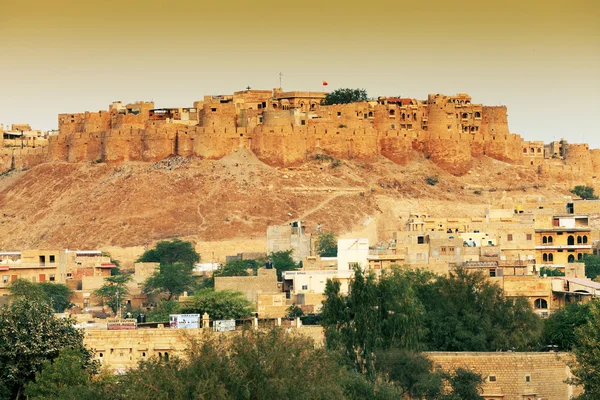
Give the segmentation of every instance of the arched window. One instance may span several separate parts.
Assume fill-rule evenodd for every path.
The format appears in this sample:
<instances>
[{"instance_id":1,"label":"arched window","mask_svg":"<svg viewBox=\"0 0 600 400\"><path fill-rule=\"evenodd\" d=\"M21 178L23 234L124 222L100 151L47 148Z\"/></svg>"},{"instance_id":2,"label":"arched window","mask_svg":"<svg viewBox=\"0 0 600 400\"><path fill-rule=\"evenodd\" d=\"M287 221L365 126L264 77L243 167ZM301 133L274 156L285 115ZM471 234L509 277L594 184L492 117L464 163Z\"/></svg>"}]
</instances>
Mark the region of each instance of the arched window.
<instances>
[{"instance_id":1,"label":"arched window","mask_svg":"<svg viewBox=\"0 0 600 400\"><path fill-rule=\"evenodd\" d=\"M396 115L395 114L395 110L394 109L390 109L389 111L389 115L392 116Z\"/></svg>"},{"instance_id":2,"label":"arched window","mask_svg":"<svg viewBox=\"0 0 600 400\"><path fill-rule=\"evenodd\" d=\"M581 236L577 236L577 244L581 244L582 242L582 238Z\"/></svg>"},{"instance_id":3,"label":"arched window","mask_svg":"<svg viewBox=\"0 0 600 400\"><path fill-rule=\"evenodd\" d=\"M475 118L480 118L481 117L481 113L479 112L475 112Z\"/></svg>"},{"instance_id":4,"label":"arched window","mask_svg":"<svg viewBox=\"0 0 600 400\"><path fill-rule=\"evenodd\" d=\"M373 112L370 111L368 114L369 118L373 117Z\"/></svg>"},{"instance_id":5,"label":"arched window","mask_svg":"<svg viewBox=\"0 0 600 400\"><path fill-rule=\"evenodd\" d=\"M396 128L395 124L392 124L391 127L392 130L395 130Z\"/></svg>"},{"instance_id":6,"label":"arched window","mask_svg":"<svg viewBox=\"0 0 600 400\"><path fill-rule=\"evenodd\" d=\"M572 263L576 260L575 259L574 255L569 255L568 258L568 263Z\"/></svg>"},{"instance_id":7,"label":"arched window","mask_svg":"<svg viewBox=\"0 0 600 400\"><path fill-rule=\"evenodd\" d=\"M583 244L587 244L588 242L588 238L587 236L583 236Z\"/></svg>"},{"instance_id":8,"label":"arched window","mask_svg":"<svg viewBox=\"0 0 600 400\"><path fill-rule=\"evenodd\" d=\"M401 119L404 120L405 120L406 116L406 114L404 113L401 114Z\"/></svg>"},{"instance_id":9,"label":"arched window","mask_svg":"<svg viewBox=\"0 0 600 400\"><path fill-rule=\"evenodd\" d=\"M523 153L527 153L527 149L525 148L523 148Z\"/></svg>"},{"instance_id":10,"label":"arched window","mask_svg":"<svg viewBox=\"0 0 600 400\"><path fill-rule=\"evenodd\" d=\"M575 244L575 240L574 236L569 236L568 239L568 245L573 245Z\"/></svg>"},{"instance_id":11,"label":"arched window","mask_svg":"<svg viewBox=\"0 0 600 400\"><path fill-rule=\"evenodd\" d=\"M537 309L547 309L548 307L547 301L544 299L536 299L534 302L534 307Z\"/></svg>"},{"instance_id":12,"label":"arched window","mask_svg":"<svg viewBox=\"0 0 600 400\"><path fill-rule=\"evenodd\" d=\"M159 359L162 360L162 353L160 352L157 354L159 355Z\"/></svg>"},{"instance_id":13,"label":"arched window","mask_svg":"<svg viewBox=\"0 0 600 400\"><path fill-rule=\"evenodd\" d=\"M549 254L548 255L548 260L549 262L553 262L553 254L551 253Z\"/></svg>"},{"instance_id":14,"label":"arched window","mask_svg":"<svg viewBox=\"0 0 600 400\"><path fill-rule=\"evenodd\" d=\"M165 351L164 356L165 361L169 361L169 355L167 351L166 353Z\"/></svg>"},{"instance_id":15,"label":"arched window","mask_svg":"<svg viewBox=\"0 0 600 400\"><path fill-rule=\"evenodd\" d=\"M577 260L581 260L583 259L583 255L582 253L578 253Z\"/></svg>"},{"instance_id":16,"label":"arched window","mask_svg":"<svg viewBox=\"0 0 600 400\"><path fill-rule=\"evenodd\" d=\"M462 113L462 118L465 119L467 118L468 114L466 113Z\"/></svg>"},{"instance_id":17,"label":"arched window","mask_svg":"<svg viewBox=\"0 0 600 400\"><path fill-rule=\"evenodd\" d=\"M533 153L535 152L535 149L534 148L530 148L530 152Z\"/></svg>"},{"instance_id":18,"label":"arched window","mask_svg":"<svg viewBox=\"0 0 600 400\"><path fill-rule=\"evenodd\" d=\"M549 244L553 243L553 238L550 236L548 236L548 241L547 243Z\"/></svg>"},{"instance_id":19,"label":"arched window","mask_svg":"<svg viewBox=\"0 0 600 400\"><path fill-rule=\"evenodd\" d=\"M549 239L545 236L543 236L542 241L543 244L547 244L548 240Z\"/></svg>"},{"instance_id":20,"label":"arched window","mask_svg":"<svg viewBox=\"0 0 600 400\"><path fill-rule=\"evenodd\" d=\"M543 256L543 261L546 262L548 261L548 254L544 253Z\"/></svg>"}]
</instances>

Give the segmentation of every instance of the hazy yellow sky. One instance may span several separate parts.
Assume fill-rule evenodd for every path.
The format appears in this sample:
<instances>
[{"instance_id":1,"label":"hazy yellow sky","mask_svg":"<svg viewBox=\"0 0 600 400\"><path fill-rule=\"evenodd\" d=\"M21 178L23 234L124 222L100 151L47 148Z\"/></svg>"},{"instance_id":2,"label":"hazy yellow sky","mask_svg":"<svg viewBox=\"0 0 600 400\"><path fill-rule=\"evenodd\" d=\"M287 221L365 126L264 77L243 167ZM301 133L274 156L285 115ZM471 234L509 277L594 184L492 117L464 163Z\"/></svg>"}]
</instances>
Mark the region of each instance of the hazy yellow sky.
<instances>
[{"instance_id":1,"label":"hazy yellow sky","mask_svg":"<svg viewBox=\"0 0 600 400\"><path fill-rule=\"evenodd\" d=\"M283 73L284 90L321 90L321 80L328 80L330 90L342 87L365 87L370 96L389 95L423 98L429 93L470 93L474 101L489 105L508 105L510 130L532 140L566 139L572 142L586 142L600 148L600 1L596 0L410 1L228 1L90 1L60 0L0 1L0 123L30 123L34 128L51 129L57 126L57 113L105 109L111 101L154 100L157 107L188 106L206 94L230 93L247 87L270 89L279 85L279 72Z\"/></svg>"}]
</instances>

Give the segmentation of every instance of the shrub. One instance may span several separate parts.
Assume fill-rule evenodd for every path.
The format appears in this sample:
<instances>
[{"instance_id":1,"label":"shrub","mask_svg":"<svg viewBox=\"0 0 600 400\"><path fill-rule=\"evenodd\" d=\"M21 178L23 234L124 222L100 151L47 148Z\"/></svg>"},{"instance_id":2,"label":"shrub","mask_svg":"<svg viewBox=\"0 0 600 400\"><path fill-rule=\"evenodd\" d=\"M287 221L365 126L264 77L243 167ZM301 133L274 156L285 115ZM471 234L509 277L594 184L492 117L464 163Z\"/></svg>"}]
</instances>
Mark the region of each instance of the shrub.
<instances>
[{"instance_id":1,"label":"shrub","mask_svg":"<svg viewBox=\"0 0 600 400\"><path fill-rule=\"evenodd\" d=\"M440 182L439 181L438 177L436 177L430 176L426 178L427 185L428 184L432 186L436 186L435 185Z\"/></svg>"}]
</instances>

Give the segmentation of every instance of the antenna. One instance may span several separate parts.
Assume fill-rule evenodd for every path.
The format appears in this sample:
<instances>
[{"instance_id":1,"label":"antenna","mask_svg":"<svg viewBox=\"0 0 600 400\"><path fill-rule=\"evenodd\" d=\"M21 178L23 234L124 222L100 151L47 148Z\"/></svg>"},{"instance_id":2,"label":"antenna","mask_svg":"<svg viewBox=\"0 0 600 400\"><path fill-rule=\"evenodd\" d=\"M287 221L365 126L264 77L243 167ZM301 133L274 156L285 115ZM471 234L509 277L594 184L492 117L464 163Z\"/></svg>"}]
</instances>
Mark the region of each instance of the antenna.
<instances>
[{"instance_id":1,"label":"antenna","mask_svg":"<svg viewBox=\"0 0 600 400\"><path fill-rule=\"evenodd\" d=\"M279 87L281 90L282 86L282 80L283 74L281 71L279 74L279 83L280 83Z\"/></svg>"}]
</instances>

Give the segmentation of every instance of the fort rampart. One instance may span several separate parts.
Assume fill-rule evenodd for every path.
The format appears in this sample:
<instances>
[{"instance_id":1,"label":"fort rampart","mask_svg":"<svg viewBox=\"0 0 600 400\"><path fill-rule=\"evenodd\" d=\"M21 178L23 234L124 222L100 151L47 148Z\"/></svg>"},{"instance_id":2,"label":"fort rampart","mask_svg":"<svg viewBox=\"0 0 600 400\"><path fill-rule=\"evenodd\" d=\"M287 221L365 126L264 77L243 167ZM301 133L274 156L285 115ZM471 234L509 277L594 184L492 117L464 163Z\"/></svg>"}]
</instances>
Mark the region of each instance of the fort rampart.
<instances>
[{"instance_id":1,"label":"fort rampart","mask_svg":"<svg viewBox=\"0 0 600 400\"><path fill-rule=\"evenodd\" d=\"M173 155L218 159L240 149L252 150L263 162L273 166L290 166L303 163L321 152L335 158L373 162L382 156L402 166L421 154L452 174L463 175L470 169L473 159L486 156L502 161L536 168L540 174L558 175L573 180L575 175L600 173L600 150L591 150L585 145L569 145L564 160L544 160L543 144L535 146L509 131L506 106L493 107L471 104L469 95L445 96L431 94L426 102L409 99L389 99L338 105L322 106L314 99L280 97L295 94L277 92L275 97L269 97L262 91L247 91L228 96L207 97L189 109L153 109L154 103L112 104L109 111L59 115L59 135L51 137L42 149L18 149L4 148L0 155L0 162L3 169L26 167L45 162L96 162L157 161ZM173 119L184 114L185 120ZM535 154L527 153L530 145ZM291 103L298 108L289 109Z\"/></svg>"}]
</instances>

